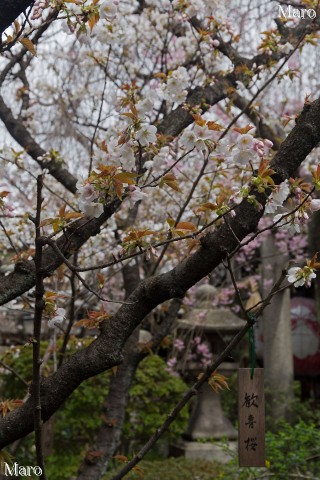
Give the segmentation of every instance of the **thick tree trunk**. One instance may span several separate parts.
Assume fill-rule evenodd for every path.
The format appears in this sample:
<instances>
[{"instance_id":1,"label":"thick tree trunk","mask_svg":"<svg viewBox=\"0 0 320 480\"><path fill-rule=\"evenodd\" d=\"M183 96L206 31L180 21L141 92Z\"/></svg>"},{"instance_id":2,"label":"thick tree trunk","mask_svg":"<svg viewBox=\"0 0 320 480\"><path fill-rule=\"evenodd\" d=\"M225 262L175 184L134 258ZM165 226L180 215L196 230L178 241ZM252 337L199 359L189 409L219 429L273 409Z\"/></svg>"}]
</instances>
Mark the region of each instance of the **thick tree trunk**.
<instances>
[{"instance_id":1,"label":"thick tree trunk","mask_svg":"<svg viewBox=\"0 0 320 480\"><path fill-rule=\"evenodd\" d=\"M267 412L275 421L289 416L290 405L290 401L293 397L293 361L291 331L290 304L290 291L287 289L282 292L276 294L273 298L270 305L264 310L263 317L264 353L264 362L267 405ZM285 267L286 260L276 247L274 238L271 233L265 241L262 247L263 267L263 280L272 280L273 284L280 277L282 269Z\"/></svg>"},{"instance_id":2,"label":"thick tree trunk","mask_svg":"<svg viewBox=\"0 0 320 480\"><path fill-rule=\"evenodd\" d=\"M97 480L102 478L105 473L110 459L114 453L120 441L121 433L125 417L125 412L128 401L129 391L138 366L143 357L140 355L137 347L139 339L139 326L133 332L126 344L123 363L117 369L116 375L111 377L109 391L103 407L103 422L97 435L93 450L99 452L99 456L91 456L87 454L79 469L77 480ZM131 293L140 280L138 261L132 266L125 266L123 270L124 286L127 298Z\"/></svg>"},{"instance_id":3,"label":"thick tree trunk","mask_svg":"<svg viewBox=\"0 0 320 480\"><path fill-rule=\"evenodd\" d=\"M77 480L98 480L102 479L107 470L108 464L115 452L119 444L123 425L125 418L125 412L128 401L129 391L135 376L135 374L140 362L146 355L137 348L139 339L139 327L133 333L126 344L123 363L119 366L116 375L111 378L109 392L106 398L103 408L103 422L97 435L93 450L99 452L98 457L87 455L80 467L78 473ZM176 299L172 301L166 316L163 321L155 338L153 338L154 349L168 333L175 319L181 304L180 300ZM129 295L134 288L139 277L138 266L125 267L124 272L124 280L126 293Z\"/></svg>"},{"instance_id":4,"label":"thick tree trunk","mask_svg":"<svg viewBox=\"0 0 320 480\"><path fill-rule=\"evenodd\" d=\"M103 478L110 459L114 453L119 443L123 424L125 417L125 412L128 400L129 391L138 365L141 357L137 355L137 348L139 329L136 329L127 343L125 358L123 362L118 368L116 375L111 379L109 391L103 409L103 422L97 435L95 443L92 450L99 452L97 458L88 454L79 469L77 480L97 480Z\"/></svg>"}]
</instances>

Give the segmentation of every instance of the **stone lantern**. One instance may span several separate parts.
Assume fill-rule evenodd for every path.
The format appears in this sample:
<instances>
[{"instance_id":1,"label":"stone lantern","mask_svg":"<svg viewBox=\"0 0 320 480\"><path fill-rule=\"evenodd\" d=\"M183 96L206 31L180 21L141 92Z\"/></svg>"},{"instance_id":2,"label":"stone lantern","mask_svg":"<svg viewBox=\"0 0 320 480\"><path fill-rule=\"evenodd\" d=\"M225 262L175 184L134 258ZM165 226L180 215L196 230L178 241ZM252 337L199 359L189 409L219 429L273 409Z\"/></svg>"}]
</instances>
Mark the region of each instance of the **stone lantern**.
<instances>
[{"instance_id":1,"label":"stone lantern","mask_svg":"<svg viewBox=\"0 0 320 480\"><path fill-rule=\"evenodd\" d=\"M188 458L203 458L209 460L230 461L219 445L219 440L226 438L231 441L230 447L236 448L237 431L226 417L222 409L219 394L215 393L206 382L202 387L191 415L184 443L177 447L181 451L176 453L182 453ZM178 322L178 329L186 331L196 328L201 330L210 347L214 359L220 354L231 339L244 325L245 321L237 317L230 309L213 307L213 301L217 294L217 288L207 284L199 287L196 292L196 300L195 307L191 309L187 316ZM228 376L238 367L234 362L223 362L218 369L219 373ZM187 367L188 375L194 378L201 370L198 364L188 362ZM212 438L218 442L213 443Z\"/></svg>"}]
</instances>

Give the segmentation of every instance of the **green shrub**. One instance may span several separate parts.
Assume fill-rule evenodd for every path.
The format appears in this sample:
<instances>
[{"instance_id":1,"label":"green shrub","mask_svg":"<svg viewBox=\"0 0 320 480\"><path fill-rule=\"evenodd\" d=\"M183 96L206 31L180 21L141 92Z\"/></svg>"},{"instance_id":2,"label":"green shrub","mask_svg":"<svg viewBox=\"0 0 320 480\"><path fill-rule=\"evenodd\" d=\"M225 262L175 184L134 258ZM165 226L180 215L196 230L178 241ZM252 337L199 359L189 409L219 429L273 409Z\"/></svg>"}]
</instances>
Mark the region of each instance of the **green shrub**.
<instances>
[{"instance_id":1,"label":"green shrub","mask_svg":"<svg viewBox=\"0 0 320 480\"><path fill-rule=\"evenodd\" d=\"M102 407L108 388L110 373L105 372L81 384L73 393L68 400L55 416L54 423L53 453L46 458L46 466L48 477L52 480L61 480L68 479L77 472L81 459L80 453L85 446L93 441L95 433L101 422L100 417ZM30 381L32 377L32 349L31 345L20 349L19 355L8 356L5 361L16 370L25 380ZM21 381L14 375L3 375L0 397L13 398L22 398L25 394L25 388ZM35 453L33 445L33 434L24 440L17 454L20 465L30 465L35 464ZM72 338L69 343L68 354L75 352L80 345L86 346L90 340L82 340L80 344L78 339ZM44 375L52 372L53 363L50 359L43 371ZM41 348L41 356L45 353L48 343L42 341Z\"/></svg>"},{"instance_id":2,"label":"green shrub","mask_svg":"<svg viewBox=\"0 0 320 480\"><path fill-rule=\"evenodd\" d=\"M267 441L267 457L270 462L270 470L277 475L277 479L282 480L287 480L288 474L299 475L319 476L320 472L320 432L319 427L314 424L307 424L301 420L294 427L285 422L280 422L277 429L277 433L267 433L266 439Z\"/></svg>"},{"instance_id":3,"label":"green shrub","mask_svg":"<svg viewBox=\"0 0 320 480\"><path fill-rule=\"evenodd\" d=\"M92 444L95 434L101 423L101 414L103 403L107 395L110 376L110 372L106 372L82 383L72 394L55 416L54 427L53 453L46 460L47 473L50 480L61 480L68 479L77 472L81 459L81 454ZM154 430L161 424L187 387L181 379L173 376L167 371L165 362L155 354L145 358L138 367L137 373L131 389L123 433L124 445L131 450L123 453L130 455L133 448L137 448L145 442ZM28 381L32 378L32 347L20 348L20 356L13 355L6 357L6 362ZM0 398L22 398L26 392L25 386L13 374L2 376ZM20 464L32 465L35 461L33 443L33 434L23 442L17 455ZM171 440L181 435L186 428L188 417L188 412L186 408L174 423L167 437ZM73 353L79 346L79 340L71 339L68 354ZM52 372L52 360L47 365L44 373ZM43 342L41 349L42 356L47 348L47 343Z\"/></svg>"},{"instance_id":4,"label":"green shrub","mask_svg":"<svg viewBox=\"0 0 320 480\"><path fill-rule=\"evenodd\" d=\"M239 468L237 455L230 463L224 466L224 472L221 478L228 480L266 480L270 478L276 480L305 479L303 478L315 479L319 479L320 469L320 432L319 427L312 423L308 424L301 420L293 426L288 423L283 421L278 423L276 432L266 432L266 468Z\"/></svg>"},{"instance_id":5,"label":"green shrub","mask_svg":"<svg viewBox=\"0 0 320 480\"><path fill-rule=\"evenodd\" d=\"M136 449L147 441L157 427L161 425L187 388L186 384L178 377L172 376L167 370L165 362L158 355L152 355L145 358L141 363L137 371L135 379L129 395L129 401L126 420L123 432L123 437L131 443L132 448ZM171 425L168 433L166 439L172 441L181 435L186 429L189 415L187 408L184 408L177 418Z\"/></svg>"}]
</instances>

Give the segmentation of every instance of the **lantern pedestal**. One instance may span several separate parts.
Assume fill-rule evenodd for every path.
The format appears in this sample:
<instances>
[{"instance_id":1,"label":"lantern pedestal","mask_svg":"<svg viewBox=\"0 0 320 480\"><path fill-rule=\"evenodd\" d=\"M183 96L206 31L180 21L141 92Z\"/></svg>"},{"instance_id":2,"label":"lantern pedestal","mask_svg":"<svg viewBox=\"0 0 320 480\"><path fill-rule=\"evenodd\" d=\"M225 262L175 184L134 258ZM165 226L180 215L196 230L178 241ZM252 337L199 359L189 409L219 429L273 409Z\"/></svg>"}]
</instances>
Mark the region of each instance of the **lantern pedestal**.
<instances>
[{"instance_id":1,"label":"lantern pedestal","mask_svg":"<svg viewBox=\"0 0 320 480\"><path fill-rule=\"evenodd\" d=\"M205 383L202 387L200 392L197 398L197 402L190 417L188 429L184 437L189 440L195 440L212 439L217 440L225 438L232 440L237 439L237 431L229 420L225 415L222 409L219 393L215 393L208 383ZM224 375L224 364L222 364L219 371Z\"/></svg>"},{"instance_id":2,"label":"lantern pedestal","mask_svg":"<svg viewBox=\"0 0 320 480\"><path fill-rule=\"evenodd\" d=\"M170 456L183 456L187 459L200 459L210 461L216 461L222 463L227 463L234 458L237 453L238 445L237 441L228 441L224 444L220 441L215 443L211 442L187 441L178 441L175 445L170 446ZM228 450L226 452L226 445Z\"/></svg>"},{"instance_id":3,"label":"lantern pedestal","mask_svg":"<svg viewBox=\"0 0 320 480\"><path fill-rule=\"evenodd\" d=\"M172 447L170 453L175 456L183 456L189 459L202 459L210 461L217 461L221 463L228 463L233 457L232 453L237 451L237 439L238 435L237 431L223 412L220 399L221 397L219 393L215 393L207 382L201 388L196 400L189 422L188 428L183 440ZM219 372L223 374L227 373L229 374L234 370L235 364L223 363L220 367Z\"/></svg>"}]
</instances>

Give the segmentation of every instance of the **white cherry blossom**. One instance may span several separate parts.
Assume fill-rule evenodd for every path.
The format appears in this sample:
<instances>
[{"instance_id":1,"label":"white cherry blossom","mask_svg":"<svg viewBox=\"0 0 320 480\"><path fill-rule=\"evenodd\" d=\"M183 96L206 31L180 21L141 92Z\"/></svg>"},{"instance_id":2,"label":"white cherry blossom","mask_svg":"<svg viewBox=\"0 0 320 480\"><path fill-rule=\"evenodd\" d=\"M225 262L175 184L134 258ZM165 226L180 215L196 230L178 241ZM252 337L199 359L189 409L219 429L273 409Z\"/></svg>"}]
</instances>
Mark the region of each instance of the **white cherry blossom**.
<instances>
[{"instance_id":1,"label":"white cherry blossom","mask_svg":"<svg viewBox=\"0 0 320 480\"><path fill-rule=\"evenodd\" d=\"M289 283L293 283L295 287L297 287L305 285L309 288L311 284L311 280L316 277L316 275L313 269L307 266L303 268L297 267L293 267L288 270L287 278Z\"/></svg>"},{"instance_id":2,"label":"white cherry blossom","mask_svg":"<svg viewBox=\"0 0 320 480\"><path fill-rule=\"evenodd\" d=\"M117 11L117 7L113 1L111 0L106 0L101 4L100 9L100 17L101 19L112 20L116 17Z\"/></svg>"},{"instance_id":3,"label":"white cherry blossom","mask_svg":"<svg viewBox=\"0 0 320 480\"><path fill-rule=\"evenodd\" d=\"M310 203L310 209L312 213L316 212L316 211L320 210L320 199L312 199Z\"/></svg>"},{"instance_id":4,"label":"white cherry blossom","mask_svg":"<svg viewBox=\"0 0 320 480\"><path fill-rule=\"evenodd\" d=\"M185 100L187 93L186 89L189 85L189 77L187 71L184 67L180 67L174 71L167 77L167 82L159 87L159 93L161 92L164 99L168 101L173 102L181 103Z\"/></svg>"},{"instance_id":5,"label":"white cherry blossom","mask_svg":"<svg viewBox=\"0 0 320 480\"><path fill-rule=\"evenodd\" d=\"M92 202L90 203L80 202L80 208L83 213L87 216L90 217L98 218L103 213L104 209L104 207L102 203L96 203Z\"/></svg>"},{"instance_id":6,"label":"white cherry blossom","mask_svg":"<svg viewBox=\"0 0 320 480\"><path fill-rule=\"evenodd\" d=\"M54 316L48 320L48 327L51 328L56 328L54 327L62 326L61 325L66 317L66 310L63 308L57 308Z\"/></svg>"},{"instance_id":7,"label":"white cherry blossom","mask_svg":"<svg viewBox=\"0 0 320 480\"><path fill-rule=\"evenodd\" d=\"M279 187L275 190L273 192L268 199L266 205L265 212L268 213L274 213L278 208L283 206L283 204L286 200L287 199L290 192L290 189L288 185L288 181L286 181L281 183Z\"/></svg>"},{"instance_id":8,"label":"white cherry blossom","mask_svg":"<svg viewBox=\"0 0 320 480\"><path fill-rule=\"evenodd\" d=\"M242 150L238 150L234 151L232 158L233 163L237 164L244 165L248 164L251 159L252 161L253 156L253 152L251 150L247 149L240 149Z\"/></svg>"},{"instance_id":9,"label":"white cherry blossom","mask_svg":"<svg viewBox=\"0 0 320 480\"><path fill-rule=\"evenodd\" d=\"M157 139L156 135L157 129L154 125L143 124L140 129L140 130L137 131L135 136L142 146L146 146L150 143L154 143Z\"/></svg>"},{"instance_id":10,"label":"white cherry blossom","mask_svg":"<svg viewBox=\"0 0 320 480\"><path fill-rule=\"evenodd\" d=\"M193 149L195 146L197 138L193 130L186 130L181 137L181 144L189 150Z\"/></svg>"},{"instance_id":11,"label":"white cherry blossom","mask_svg":"<svg viewBox=\"0 0 320 480\"><path fill-rule=\"evenodd\" d=\"M94 188L90 183L86 183L84 186L80 187L78 187L78 191L80 194L79 201L82 202L86 203L91 202L95 199L97 198L97 193Z\"/></svg>"},{"instance_id":12,"label":"white cherry blossom","mask_svg":"<svg viewBox=\"0 0 320 480\"><path fill-rule=\"evenodd\" d=\"M138 201L142 200L145 196L146 198L146 193L142 192L140 188L141 187L130 185L128 187L128 192L127 192L131 207Z\"/></svg>"},{"instance_id":13,"label":"white cherry blossom","mask_svg":"<svg viewBox=\"0 0 320 480\"><path fill-rule=\"evenodd\" d=\"M237 140L237 147L241 150L251 150L254 144L254 139L252 135L248 134L244 134L240 136L239 136Z\"/></svg>"}]
</instances>

